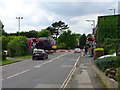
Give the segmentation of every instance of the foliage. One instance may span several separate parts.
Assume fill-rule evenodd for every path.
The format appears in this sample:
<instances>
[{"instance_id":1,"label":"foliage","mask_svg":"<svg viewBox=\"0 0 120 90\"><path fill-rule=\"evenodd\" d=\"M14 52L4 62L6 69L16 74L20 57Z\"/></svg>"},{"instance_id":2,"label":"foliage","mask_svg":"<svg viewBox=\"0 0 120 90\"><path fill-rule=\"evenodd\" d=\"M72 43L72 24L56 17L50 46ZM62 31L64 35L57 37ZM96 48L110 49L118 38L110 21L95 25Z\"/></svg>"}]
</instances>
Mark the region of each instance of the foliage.
<instances>
[{"instance_id":1,"label":"foliage","mask_svg":"<svg viewBox=\"0 0 120 90\"><path fill-rule=\"evenodd\" d=\"M34 30L30 30L32 31L29 31L27 37L30 38L37 38L38 36L38 32Z\"/></svg>"},{"instance_id":2,"label":"foliage","mask_svg":"<svg viewBox=\"0 0 120 90\"><path fill-rule=\"evenodd\" d=\"M87 37L87 38L91 38L92 36L92 34L88 34Z\"/></svg>"},{"instance_id":3,"label":"foliage","mask_svg":"<svg viewBox=\"0 0 120 90\"><path fill-rule=\"evenodd\" d=\"M67 50L69 48L75 48L76 43L77 45L77 40L76 39L78 38L76 34L72 33L69 29L68 31L64 31L63 34L60 35L58 39L58 42L57 43L59 47L59 44L63 43L67 44L66 45Z\"/></svg>"},{"instance_id":4,"label":"foliage","mask_svg":"<svg viewBox=\"0 0 120 90\"><path fill-rule=\"evenodd\" d=\"M119 35L118 35L120 32L120 30L118 30L118 25L117 27L118 21L118 16L117 15L115 16L104 16L98 17L97 33L96 37L98 46L99 45L102 45L104 40L105 40L105 38L115 39L118 38Z\"/></svg>"},{"instance_id":5,"label":"foliage","mask_svg":"<svg viewBox=\"0 0 120 90\"><path fill-rule=\"evenodd\" d=\"M60 43L58 46L59 49L65 49L66 48L66 44L64 43Z\"/></svg>"},{"instance_id":6,"label":"foliage","mask_svg":"<svg viewBox=\"0 0 120 90\"><path fill-rule=\"evenodd\" d=\"M104 49L102 48L98 48L94 49L94 59L96 59L101 56L104 55Z\"/></svg>"},{"instance_id":7,"label":"foliage","mask_svg":"<svg viewBox=\"0 0 120 90\"><path fill-rule=\"evenodd\" d=\"M116 69L116 75L118 83L118 90L120 90L120 67Z\"/></svg>"},{"instance_id":8,"label":"foliage","mask_svg":"<svg viewBox=\"0 0 120 90\"><path fill-rule=\"evenodd\" d=\"M102 16L98 17L97 34L96 32L96 35L97 47L103 47L104 49L105 54L110 54L116 51L117 48L116 41L118 42L120 38L119 35L120 37L120 27L119 22L120 24L119 20L120 22L119 18L120 20L120 15L115 15L113 16Z\"/></svg>"},{"instance_id":9,"label":"foliage","mask_svg":"<svg viewBox=\"0 0 120 90\"><path fill-rule=\"evenodd\" d=\"M50 32L46 29L42 29L42 30L38 32L38 37L49 37L50 36Z\"/></svg>"},{"instance_id":10,"label":"foliage","mask_svg":"<svg viewBox=\"0 0 120 90\"><path fill-rule=\"evenodd\" d=\"M65 22L60 21L52 23L52 25L46 28L46 29L50 31L51 35L54 39L57 39L57 36L61 34L64 30L69 28L68 25L65 24Z\"/></svg>"},{"instance_id":11,"label":"foliage","mask_svg":"<svg viewBox=\"0 0 120 90\"><path fill-rule=\"evenodd\" d=\"M79 40L80 48L84 48L84 47L86 44L86 38L87 38L85 34L81 35L81 36Z\"/></svg>"},{"instance_id":12,"label":"foliage","mask_svg":"<svg viewBox=\"0 0 120 90\"><path fill-rule=\"evenodd\" d=\"M6 60L6 55L3 51L2 54L2 60Z\"/></svg>"},{"instance_id":13,"label":"foliage","mask_svg":"<svg viewBox=\"0 0 120 90\"><path fill-rule=\"evenodd\" d=\"M116 59L119 57L107 57L103 58L95 60L96 65L103 71L104 71L109 68L113 68L112 67L116 68L120 67L120 59Z\"/></svg>"},{"instance_id":14,"label":"foliage","mask_svg":"<svg viewBox=\"0 0 120 90\"><path fill-rule=\"evenodd\" d=\"M16 37L14 36L1 36L2 42L2 50L7 50L7 44Z\"/></svg>"},{"instance_id":15,"label":"foliage","mask_svg":"<svg viewBox=\"0 0 120 90\"><path fill-rule=\"evenodd\" d=\"M17 35L14 39L9 42L7 46L8 48L8 50L10 54L10 56L17 56L26 55L27 53L27 47L25 43L27 42L27 38L23 36L18 36L17 38Z\"/></svg>"},{"instance_id":16,"label":"foliage","mask_svg":"<svg viewBox=\"0 0 120 90\"><path fill-rule=\"evenodd\" d=\"M2 60L6 60L6 55L3 50L1 51L0 52L0 56L1 60L0 61Z\"/></svg>"}]
</instances>

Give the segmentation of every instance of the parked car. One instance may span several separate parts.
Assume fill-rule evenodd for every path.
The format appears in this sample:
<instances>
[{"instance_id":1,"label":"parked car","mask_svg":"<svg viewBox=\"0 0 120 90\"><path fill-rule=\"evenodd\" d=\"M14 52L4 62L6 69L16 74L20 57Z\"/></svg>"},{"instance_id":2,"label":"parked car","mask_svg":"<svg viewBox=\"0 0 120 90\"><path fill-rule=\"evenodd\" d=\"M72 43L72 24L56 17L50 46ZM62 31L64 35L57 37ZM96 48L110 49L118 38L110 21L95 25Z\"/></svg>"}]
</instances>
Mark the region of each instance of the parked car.
<instances>
[{"instance_id":1,"label":"parked car","mask_svg":"<svg viewBox=\"0 0 120 90\"><path fill-rule=\"evenodd\" d=\"M81 52L80 48L75 48L74 53L80 53Z\"/></svg>"},{"instance_id":2,"label":"parked car","mask_svg":"<svg viewBox=\"0 0 120 90\"><path fill-rule=\"evenodd\" d=\"M116 51L115 53L108 55L101 56L97 59L99 59L107 57L116 56Z\"/></svg>"},{"instance_id":3,"label":"parked car","mask_svg":"<svg viewBox=\"0 0 120 90\"><path fill-rule=\"evenodd\" d=\"M34 49L32 55L32 60L41 59L46 60L44 59L48 59L48 53L44 51L46 50L40 49Z\"/></svg>"}]
</instances>

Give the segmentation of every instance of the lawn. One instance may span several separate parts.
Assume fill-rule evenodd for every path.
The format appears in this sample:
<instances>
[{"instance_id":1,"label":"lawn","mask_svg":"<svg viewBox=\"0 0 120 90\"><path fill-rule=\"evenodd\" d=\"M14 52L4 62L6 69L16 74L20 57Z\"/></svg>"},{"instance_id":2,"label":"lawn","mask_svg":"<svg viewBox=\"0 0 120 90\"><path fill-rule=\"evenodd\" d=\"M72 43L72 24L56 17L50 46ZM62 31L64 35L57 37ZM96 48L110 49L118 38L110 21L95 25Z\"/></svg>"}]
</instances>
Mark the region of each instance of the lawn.
<instances>
[{"instance_id":1,"label":"lawn","mask_svg":"<svg viewBox=\"0 0 120 90\"><path fill-rule=\"evenodd\" d=\"M24 56L18 56L12 58L19 59L31 59L33 57L31 55L28 55Z\"/></svg>"},{"instance_id":2,"label":"lawn","mask_svg":"<svg viewBox=\"0 0 120 90\"><path fill-rule=\"evenodd\" d=\"M5 65L10 64L15 62L19 62L16 60L2 60L4 61L0 61L0 65Z\"/></svg>"},{"instance_id":3,"label":"lawn","mask_svg":"<svg viewBox=\"0 0 120 90\"><path fill-rule=\"evenodd\" d=\"M17 62L21 61L16 59L24 59L22 60L27 59L31 59L33 57L30 55L25 55L27 56L23 56L11 57L14 59L10 60L12 59L8 60L10 59L0 61L0 65L5 65Z\"/></svg>"}]
</instances>

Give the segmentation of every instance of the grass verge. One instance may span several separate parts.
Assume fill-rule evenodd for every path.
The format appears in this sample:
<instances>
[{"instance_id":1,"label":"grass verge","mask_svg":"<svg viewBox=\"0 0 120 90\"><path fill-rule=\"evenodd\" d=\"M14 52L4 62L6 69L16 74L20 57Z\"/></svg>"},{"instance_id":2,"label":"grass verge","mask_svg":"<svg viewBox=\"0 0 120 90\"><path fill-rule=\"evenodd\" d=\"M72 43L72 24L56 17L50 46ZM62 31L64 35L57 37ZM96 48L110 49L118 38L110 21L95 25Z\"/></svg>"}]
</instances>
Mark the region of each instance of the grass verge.
<instances>
[{"instance_id":1,"label":"grass verge","mask_svg":"<svg viewBox=\"0 0 120 90\"><path fill-rule=\"evenodd\" d=\"M31 55L27 55L25 56L21 56L13 57L16 59L31 59L33 57Z\"/></svg>"},{"instance_id":2,"label":"grass verge","mask_svg":"<svg viewBox=\"0 0 120 90\"><path fill-rule=\"evenodd\" d=\"M2 60L4 61L0 61L0 65L5 65L17 62L20 62L17 60Z\"/></svg>"}]
</instances>

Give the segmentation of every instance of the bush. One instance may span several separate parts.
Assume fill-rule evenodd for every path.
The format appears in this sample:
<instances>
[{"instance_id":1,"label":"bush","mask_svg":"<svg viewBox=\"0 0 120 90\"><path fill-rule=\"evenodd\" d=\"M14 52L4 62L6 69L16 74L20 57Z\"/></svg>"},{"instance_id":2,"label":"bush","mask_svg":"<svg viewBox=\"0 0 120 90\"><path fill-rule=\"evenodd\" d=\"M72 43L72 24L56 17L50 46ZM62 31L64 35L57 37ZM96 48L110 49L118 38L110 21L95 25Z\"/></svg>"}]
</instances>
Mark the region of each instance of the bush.
<instances>
[{"instance_id":1,"label":"bush","mask_svg":"<svg viewBox=\"0 0 120 90\"><path fill-rule=\"evenodd\" d=\"M104 55L104 49L102 48L98 48L94 49L94 59L96 59L101 56Z\"/></svg>"},{"instance_id":2,"label":"bush","mask_svg":"<svg viewBox=\"0 0 120 90\"><path fill-rule=\"evenodd\" d=\"M11 57L16 56L22 56L27 54L27 47L25 43L27 42L27 38L22 36L17 36L19 37L16 37L8 43L8 50Z\"/></svg>"},{"instance_id":3,"label":"bush","mask_svg":"<svg viewBox=\"0 0 120 90\"><path fill-rule=\"evenodd\" d=\"M6 60L6 54L3 50L2 53L2 60Z\"/></svg>"},{"instance_id":4,"label":"bush","mask_svg":"<svg viewBox=\"0 0 120 90\"><path fill-rule=\"evenodd\" d=\"M120 67L116 69L116 76L118 83L118 90L120 90Z\"/></svg>"},{"instance_id":5,"label":"bush","mask_svg":"<svg viewBox=\"0 0 120 90\"><path fill-rule=\"evenodd\" d=\"M118 57L105 57L107 58L103 58L95 60L95 62L98 67L99 68L103 71L104 71L109 68L113 68L112 67L116 68L120 67L120 60L118 60Z\"/></svg>"},{"instance_id":6,"label":"bush","mask_svg":"<svg viewBox=\"0 0 120 90\"><path fill-rule=\"evenodd\" d=\"M58 46L59 49L65 49L66 48L66 44L64 43L60 43Z\"/></svg>"}]
</instances>

